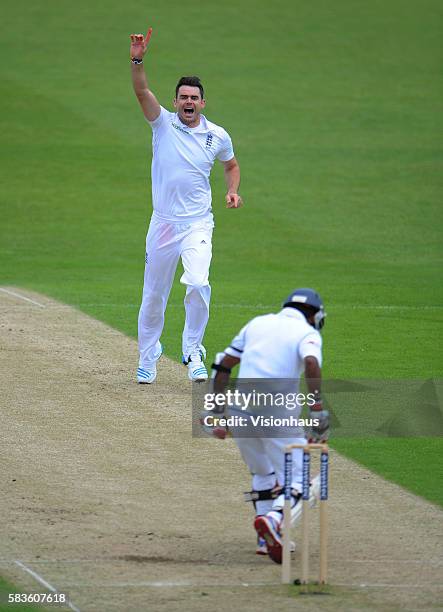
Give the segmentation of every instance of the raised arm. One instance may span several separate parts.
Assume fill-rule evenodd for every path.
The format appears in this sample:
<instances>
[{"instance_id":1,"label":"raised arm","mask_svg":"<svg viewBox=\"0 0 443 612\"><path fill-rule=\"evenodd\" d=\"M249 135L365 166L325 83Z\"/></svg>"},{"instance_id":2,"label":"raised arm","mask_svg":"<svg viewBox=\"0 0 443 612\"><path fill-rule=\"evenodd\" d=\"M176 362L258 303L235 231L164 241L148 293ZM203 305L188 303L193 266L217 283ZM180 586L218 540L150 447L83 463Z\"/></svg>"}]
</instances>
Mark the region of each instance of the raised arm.
<instances>
[{"instance_id":1,"label":"raised arm","mask_svg":"<svg viewBox=\"0 0 443 612\"><path fill-rule=\"evenodd\" d=\"M160 114L160 106L155 96L149 88L143 64L143 59L147 49L152 32L150 27L145 38L142 34L131 34L130 38L131 40L130 52L133 89L145 116L148 121L154 121Z\"/></svg>"}]
</instances>

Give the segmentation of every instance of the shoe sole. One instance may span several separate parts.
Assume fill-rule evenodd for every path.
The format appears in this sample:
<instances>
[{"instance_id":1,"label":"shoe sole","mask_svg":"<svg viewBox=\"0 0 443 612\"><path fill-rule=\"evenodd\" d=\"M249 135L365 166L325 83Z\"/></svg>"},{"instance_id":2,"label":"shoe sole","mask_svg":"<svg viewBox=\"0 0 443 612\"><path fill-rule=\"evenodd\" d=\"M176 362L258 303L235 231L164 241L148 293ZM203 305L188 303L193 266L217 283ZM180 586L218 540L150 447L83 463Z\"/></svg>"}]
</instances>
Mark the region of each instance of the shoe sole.
<instances>
[{"instance_id":1,"label":"shoe sole","mask_svg":"<svg viewBox=\"0 0 443 612\"><path fill-rule=\"evenodd\" d=\"M208 380L208 377L198 377L194 378L190 373L188 376L191 381L194 382L200 383L204 382Z\"/></svg>"},{"instance_id":2,"label":"shoe sole","mask_svg":"<svg viewBox=\"0 0 443 612\"><path fill-rule=\"evenodd\" d=\"M280 564L282 563L282 551L281 538L275 530L271 522L264 516L260 516L255 519L254 524L255 529L260 537L266 541L269 556L275 563Z\"/></svg>"},{"instance_id":3,"label":"shoe sole","mask_svg":"<svg viewBox=\"0 0 443 612\"><path fill-rule=\"evenodd\" d=\"M263 547L257 547L256 552L255 554L261 556L268 556L268 552L267 548ZM295 542L291 542L290 549L291 554L296 552L296 547Z\"/></svg>"}]
</instances>

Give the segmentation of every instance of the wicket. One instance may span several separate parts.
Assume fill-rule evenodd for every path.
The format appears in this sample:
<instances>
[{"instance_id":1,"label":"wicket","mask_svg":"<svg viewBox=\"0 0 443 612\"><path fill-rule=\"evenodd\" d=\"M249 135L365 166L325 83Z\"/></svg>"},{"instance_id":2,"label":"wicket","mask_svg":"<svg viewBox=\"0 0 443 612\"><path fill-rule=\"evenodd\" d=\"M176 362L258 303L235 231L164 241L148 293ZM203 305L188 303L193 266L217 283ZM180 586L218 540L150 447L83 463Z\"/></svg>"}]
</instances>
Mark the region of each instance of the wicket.
<instances>
[{"instance_id":1,"label":"wicket","mask_svg":"<svg viewBox=\"0 0 443 612\"><path fill-rule=\"evenodd\" d=\"M309 584L309 512L311 451L320 450L320 559L319 584L325 584L327 580L327 540L328 536L327 513L329 458L329 450L327 444L292 444L285 447L285 472L284 493L285 497L283 515L283 546L282 569L282 583L289 584L291 580L290 532L291 524L291 495L292 473L292 449L303 449L302 510L301 572L301 584Z\"/></svg>"}]
</instances>

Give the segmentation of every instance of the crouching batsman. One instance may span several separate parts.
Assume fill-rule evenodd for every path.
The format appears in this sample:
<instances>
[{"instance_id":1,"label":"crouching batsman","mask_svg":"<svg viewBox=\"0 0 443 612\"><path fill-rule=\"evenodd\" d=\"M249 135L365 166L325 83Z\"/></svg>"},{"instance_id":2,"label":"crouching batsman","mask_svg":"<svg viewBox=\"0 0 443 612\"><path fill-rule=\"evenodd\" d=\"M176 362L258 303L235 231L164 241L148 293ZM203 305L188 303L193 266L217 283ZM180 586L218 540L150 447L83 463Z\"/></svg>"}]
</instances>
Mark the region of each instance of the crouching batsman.
<instances>
[{"instance_id":1,"label":"crouching batsman","mask_svg":"<svg viewBox=\"0 0 443 612\"><path fill-rule=\"evenodd\" d=\"M240 363L238 382L247 379L267 379L291 381L293 389L298 389L298 382L303 374L306 380L310 427L306 430L298 425L286 427L284 433L274 426L272 435L263 427L251 436L243 437L240 426L231 433L252 476L252 491L246 494L246 500L254 503L256 514L254 524L257 535L257 554L268 554L273 561L281 564L282 552L281 528L283 519L284 447L292 443L318 442L327 440L329 432L329 413L322 407L321 391L322 339L319 333L324 324L325 314L321 298L313 289L303 288L292 292L285 301L281 312L256 317L243 328L223 353L218 353L213 367L213 388L216 393L224 392L228 384L232 368ZM292 523L296 522L301 513L302 471L302 449L293 449L292 499ZM215 414L211 420L212 427L207 427L206 431L219 438L224 438L227 433L226 407L221 407L218 419ZM318 496L318 478L311 483L311 502ZM297 404L289 413L299 422L302 406ZM249 404L247 410L229 410L229 414L253 415L253 411Z\"/></svg>"}]
</instances>

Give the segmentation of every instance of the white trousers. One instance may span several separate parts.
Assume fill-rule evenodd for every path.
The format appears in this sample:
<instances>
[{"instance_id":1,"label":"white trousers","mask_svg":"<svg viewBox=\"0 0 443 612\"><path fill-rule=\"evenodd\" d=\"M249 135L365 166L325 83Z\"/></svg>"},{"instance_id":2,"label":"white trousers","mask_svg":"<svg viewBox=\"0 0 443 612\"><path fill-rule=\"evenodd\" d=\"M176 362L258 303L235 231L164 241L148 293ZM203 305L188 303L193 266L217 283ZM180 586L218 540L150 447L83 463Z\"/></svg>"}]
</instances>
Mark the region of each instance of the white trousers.
<instances>
[{"instance_id":1,"label":"white trousers","mask_svg":"<svg viewBox=\"0 0 443 612\"><path fill-rule=\"evenodd\" d=\"M202 342L209 315L209 309L211 290L209 283L209 270L212 254L212 239L213 223L212 219L183 224L167 223L152 217L146 239L146 259L144 277L143 296L138 318L139 366L146 369L157 359L161 351L160 338L163 329L165 309L180 256L185 270L179 281L187 287L184 300L185 312L185 322L182 340L182 350L185 355L192 353Z\"/></svg>"},{"instance_id":2,"label":"white trousers","mask_svg":"<svg viewBox=\"0 0 443 612\"><path fill-rule=\"evenodd\" d=\"M252 490L261 491L273 488L277 484L284 486L284 447L289 444L306 444L305 438L234 438L243 459L247 465L252 476ZM303 453L302 449L294 449L292 453L293 461L292 488L302 493L302 475ZM265 514L273 508L282 506L284 496L280 496L277 500L260 501L256 503L256 514Z\"/></svg>"}]
</instances>

